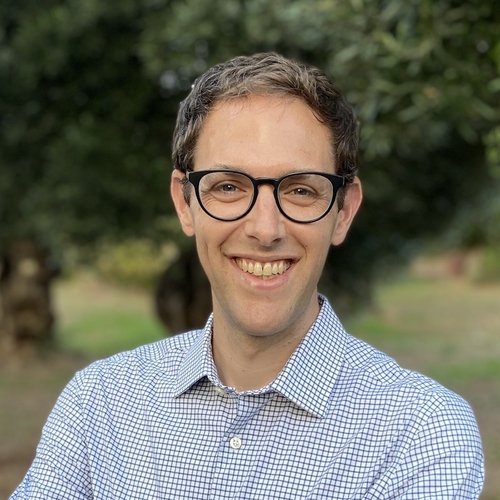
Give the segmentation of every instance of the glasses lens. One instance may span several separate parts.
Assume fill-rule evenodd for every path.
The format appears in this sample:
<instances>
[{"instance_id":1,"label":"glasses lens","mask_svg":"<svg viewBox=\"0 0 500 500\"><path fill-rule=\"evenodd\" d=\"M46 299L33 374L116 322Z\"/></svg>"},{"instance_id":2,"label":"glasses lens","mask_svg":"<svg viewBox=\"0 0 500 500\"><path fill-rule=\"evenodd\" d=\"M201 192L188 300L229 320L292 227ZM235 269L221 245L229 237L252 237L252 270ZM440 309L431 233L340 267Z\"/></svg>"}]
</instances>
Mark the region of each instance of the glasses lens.
<instances>
[{"instance_id":1,"label":"glasses lens","mask_svg":"<svg viewBox=\"0 0 500 500\"><path fill-rule=\"evenodd\" d=\"M254 190L253 185L249 178L244 175L234 172L220 172L218 171L209 173L203 176L199 185L199 190L200 200L206 211L216 218L230 220L239 217L245 213L251 204Z\"/></svg>"},{"instance_id":2,"label":"glasses lens","mask_svg":"<svg viewBox=\"0 0 500 500\"><path fill-rule=\"evenodd\" d=\"M332 184L328 178L312 173L310 174L295 174L287 177L279 184L279 198L282 209L290 218L299 221L312 221L321 217L330 209L335 193Z\"/></svg>"}]
</instances>

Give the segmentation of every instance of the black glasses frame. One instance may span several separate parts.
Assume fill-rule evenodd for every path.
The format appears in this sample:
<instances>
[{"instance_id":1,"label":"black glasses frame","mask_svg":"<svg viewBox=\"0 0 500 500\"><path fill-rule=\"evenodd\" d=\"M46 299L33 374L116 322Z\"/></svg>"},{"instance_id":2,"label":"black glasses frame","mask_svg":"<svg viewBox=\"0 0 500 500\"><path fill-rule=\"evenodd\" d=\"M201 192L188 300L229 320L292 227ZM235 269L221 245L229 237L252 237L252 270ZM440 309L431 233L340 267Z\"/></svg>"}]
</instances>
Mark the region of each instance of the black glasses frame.
<instances>
[{"instance_id":1,"label":"black glasses frame","mask_svg":"<svg viewBox=\"0 0 500 500\"><path fill-rule=\"evenodd\" d=\"M297 172L291 173L279 178L267 178L263 177L255 178L246 173L240 171L223 169L212 169L214 170L191 171L186 171L186 179L193 185L198 202L205 213L214 219L222 221L235 221L244 217L251 211L255 204L259 192L258 187L264 184L269 184L273 186L273 193L277 207L283 216L292 221L298 223L313 223L325 217L330 211L334 204L338 190L345 186L347 182L346 177L334 174L313 171ZM293 176L305 175L306 174L313 174L321 176L329 180L333 187L333 195L329 206L325 212L320 216L314 219L308 220L297 220L287 214L282 207L278 196L280 183L286 179ZM247 210L241 216L230 218L224 218L215 216L207 210L201 200L199 189L200 182L203 177L212 173L233 173L242 175L250 180L254 189L253 198Z\"/></svg>"}]
</instances>

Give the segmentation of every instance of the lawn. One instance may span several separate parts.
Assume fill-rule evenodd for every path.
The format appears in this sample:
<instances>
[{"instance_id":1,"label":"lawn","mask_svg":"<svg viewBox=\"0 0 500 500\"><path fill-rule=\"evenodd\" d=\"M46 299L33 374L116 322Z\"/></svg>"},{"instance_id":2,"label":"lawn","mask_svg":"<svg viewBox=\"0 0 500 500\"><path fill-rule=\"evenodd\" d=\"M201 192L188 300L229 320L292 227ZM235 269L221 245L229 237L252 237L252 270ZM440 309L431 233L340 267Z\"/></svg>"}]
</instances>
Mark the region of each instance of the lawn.
<instances>
[{"instance_id":1,"label":"lawn","mask_svg":"<svg viewBox=\"0 0 500 500\"><path fill-rule=\"evenodd\" d=\"M500 285L476 285L464 280L419 281L406 279L381 286L377 293L375 306L369 311L345 323L349 331L392 356L402 365L429 375L467 399L476 413L483 439L487 464L487 481L481 500L500 500ZM55 292L59 321L57 336L60 349L29 365L0 369L0 499L6 498L21 479L32 459L42 426L58 395L73 373L94 359L162 338L163 330L152 314L152 299L142 291L117 288L98 281L89 276L81 276L76 279L58 282Z\"/></svg>"}]
</instances>

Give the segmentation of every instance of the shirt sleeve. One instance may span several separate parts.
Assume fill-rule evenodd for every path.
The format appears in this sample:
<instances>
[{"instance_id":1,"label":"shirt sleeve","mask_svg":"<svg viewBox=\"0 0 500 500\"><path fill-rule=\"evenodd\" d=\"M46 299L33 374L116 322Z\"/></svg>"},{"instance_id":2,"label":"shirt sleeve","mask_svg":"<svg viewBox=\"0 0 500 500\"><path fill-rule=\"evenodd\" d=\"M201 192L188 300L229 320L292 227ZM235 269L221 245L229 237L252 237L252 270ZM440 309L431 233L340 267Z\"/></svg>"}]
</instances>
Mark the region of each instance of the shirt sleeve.
<instances>
[{"instance_id":1,"label":"shirt sleeve","mask_svg":"<svg viewBox=\"0 0 500 500\"><path fill-rule=\"evenodd\" d=\"M36 500L40 499L63 500L87 500L93 498L86 439L83 422L82 407L78 393L78 374L68 385L60 396L43 429L42 436L35 459L23 481L11 496L10 500Z\"/></svg>"},{"instance_id":2,"label":"shirt sleeve","mask_svg":"<svg viewBox=\"0 0 500 500\"><path fill-rule=\"evenodd\" d=\"M453 399L432 401L419 409L420 416L429 415L418 424L414 421L413 438L409 440L392 467L382 477L371 492L370 499L427 500L473 500L478 498L482 489L484 480L484 462L481 441L474 415L469 405L456 395Z\"/></svg>"}]
</instances>

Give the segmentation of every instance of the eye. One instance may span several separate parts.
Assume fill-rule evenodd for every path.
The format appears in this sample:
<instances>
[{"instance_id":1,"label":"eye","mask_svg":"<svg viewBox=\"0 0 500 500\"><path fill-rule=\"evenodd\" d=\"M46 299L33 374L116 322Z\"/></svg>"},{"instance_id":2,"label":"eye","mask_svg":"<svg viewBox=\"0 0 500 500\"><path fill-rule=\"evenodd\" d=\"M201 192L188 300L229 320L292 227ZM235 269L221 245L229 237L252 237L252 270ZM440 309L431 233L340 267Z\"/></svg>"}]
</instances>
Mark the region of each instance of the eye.
<instances>
[{"instance_id":1,"label":"eye","mask_svg":"<svg viewBox=\"0 0 500 500\"><path fill-rule=\"evenodd\" d=\"M213 190L218 191L230 193L235 192L239 189L233 184L229 183L225 182L227 183L222 183L213 187Z\"/></svg>"},{"instance_id":2,"label":"eye","mask_svg":"<svg viewBox=\"0 0 500 500\"><path fill-rule=\"evenodd\" d=\"M291 194L301 196L315 196L315 192L309 188L308 187L300 186L302 187L297 187L292 189L290 192Z\"/></svg>"},{"instance_id":3,"label":"eye","mask_svg":"<svg viewBox=\"0 0 500 500\"><path fill-rule=\"evenodd\" d=\"M235 172L215 171L208 173L204 176L200 185L200 192L205 196L210 196L220 201L228 202L231 201L238 201L245 197L251 196L253 186L247 177Z\"/></svg>"},{"instance_id":4,"label":"eye","mask_svg":"<svg viewBox=\"0 0 500 500\"><path fill-rule=\"evenodd\" d=\"M281 195L290 198L315 199L318 197L318 191L311 186L300 183L294 183L286 186L286 190L281 191Z\"/></svg>"}]
</instances>

